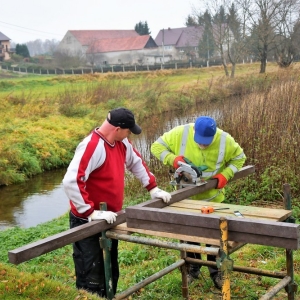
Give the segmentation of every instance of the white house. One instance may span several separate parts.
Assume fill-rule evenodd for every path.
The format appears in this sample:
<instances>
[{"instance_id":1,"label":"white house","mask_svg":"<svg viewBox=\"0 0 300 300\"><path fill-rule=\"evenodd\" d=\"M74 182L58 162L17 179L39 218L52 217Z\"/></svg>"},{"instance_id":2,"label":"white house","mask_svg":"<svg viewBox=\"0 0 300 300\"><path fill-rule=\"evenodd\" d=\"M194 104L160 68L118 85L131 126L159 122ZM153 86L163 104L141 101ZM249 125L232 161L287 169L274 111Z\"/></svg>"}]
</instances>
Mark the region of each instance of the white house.
<instances>
[{"instance_id":1,"label":"white house","mask_svg":"<svg viewBox=\"0 0 300 300\"><path fill-rule=\"evenodd\" d=\"M129 37L140 36L135 30L68 30L64 37L58 46L58 51L65 53L69 55L74 56L85 57L86 52L91 44L98 40L105 39L111 39Z\"/></svg>"},{"instance_id":2,"label":"white house","mask_svg":"<svg viewBox=\"0 0 300 300\"><path fill-rule=\"evenodd\" d=\"M93 65L99 66L104 65L131 65L135 64L146 65L151 65L157 62L160 62L159 57L158 48L155 42L150 35L137 35L139 36L131 37L102 39L94 41L87 50L86 55L87 61Z\"/></svg>"},{"instance_id":3,"label":"white house","mask_svg":"<svg viewBox=\"0 0 300 300\"><path fill-rule=\"evenodd\" d=\"M188 27L176 28L172 28L164 29L160 30L155 40L156 44L158 45L163 56L171 56L171 60L181 60L189 58L198 58L198 46L203 34L203 26L190 26Z\"/></svg>"}]
</instances>

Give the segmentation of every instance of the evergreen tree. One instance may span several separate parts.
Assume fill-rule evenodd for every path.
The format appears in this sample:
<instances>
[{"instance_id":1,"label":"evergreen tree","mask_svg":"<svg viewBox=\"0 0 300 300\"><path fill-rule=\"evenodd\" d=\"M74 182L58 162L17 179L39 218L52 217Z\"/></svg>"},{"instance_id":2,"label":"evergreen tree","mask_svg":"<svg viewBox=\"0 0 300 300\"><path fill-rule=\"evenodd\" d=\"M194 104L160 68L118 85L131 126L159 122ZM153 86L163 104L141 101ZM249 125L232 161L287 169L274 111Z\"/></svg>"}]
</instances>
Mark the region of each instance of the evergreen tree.
<instances>
[{"instance_id":1,"label":"evergreen tree","mask_svg":"<svg viewBox=\"0 0 300 300\"><path fill-rule=\"evenodd\" d=\"M214 55L215 43L213 35L212 24L212 19L210 13L206 10L204 14L198 16L198 24L204 27L202 38L199 43L199 49L198 47L199 57L204 57L208 60Z\"/></svg>"},{"instance_id":2,"label":"evergreen tree","mask_svg":"<svg viewBox=\"0 0 300 300\"><path fill-rule=\"evenodd\" d=\"M194 18L195 17L190 16L192 15L187 15L189 16L187 17L185 25L188 27L191 26L196 26L198 25Z\"/></svg>"},{"instance_id":3,"label":"evergreen tree","mask_svg":"<svg viewBox=\"0 0 300 300\"><path fill-rule=\"evenodd\" d=\"M136 24L134 29L135 29L136 32L140 35L150 35L151 33L149 28L148 25L147 21L144 22L140 21L140 22Z\"/></svg>"},{"instance_id":4,"label":"evergreen tree","mask_svg":"<svg viewBox=\"0 0 300 300\"><path fill-rule=\"evenodd\" d=\"M30 57L29 51L26 44L17 44L16 47L16 54L21 56L25 58L28 57Z\"/></svg>"}]
</instances>

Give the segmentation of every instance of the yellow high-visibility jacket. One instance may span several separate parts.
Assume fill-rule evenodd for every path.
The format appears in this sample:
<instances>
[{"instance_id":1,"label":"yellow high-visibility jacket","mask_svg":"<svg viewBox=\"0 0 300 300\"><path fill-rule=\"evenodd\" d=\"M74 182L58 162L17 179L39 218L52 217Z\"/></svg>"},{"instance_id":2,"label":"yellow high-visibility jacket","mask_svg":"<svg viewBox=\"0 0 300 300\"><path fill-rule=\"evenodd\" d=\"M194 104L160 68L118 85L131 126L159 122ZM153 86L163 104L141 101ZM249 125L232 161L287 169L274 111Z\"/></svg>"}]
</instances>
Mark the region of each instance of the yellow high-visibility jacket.
<instances>
[{"instance_id":1,"label":"yellow high-visibility jacket","mask_svg":"<svg viewBox=\"0 0 300 300\"><path fill-rule=\"evenodd\" d=\"M208 179L220 173L229 181L235 173L241 169L246 159L246 157L243 150L230 134L218 128L212 143L205 149L200 149L199 145L194 140L194 123L184 125L178 126L165 133L154 142L151 146L151 153L166 165L174 166L173 165L174 160L177 156L182 155L190 160L194 165L199 166L205 165L209 168L202 172L202 176L204 179ZM221 202L224 200L225 192L224 188L222 189L213 189L197 195L190 198L216 202Z\"/></svg>"}]
</instances>

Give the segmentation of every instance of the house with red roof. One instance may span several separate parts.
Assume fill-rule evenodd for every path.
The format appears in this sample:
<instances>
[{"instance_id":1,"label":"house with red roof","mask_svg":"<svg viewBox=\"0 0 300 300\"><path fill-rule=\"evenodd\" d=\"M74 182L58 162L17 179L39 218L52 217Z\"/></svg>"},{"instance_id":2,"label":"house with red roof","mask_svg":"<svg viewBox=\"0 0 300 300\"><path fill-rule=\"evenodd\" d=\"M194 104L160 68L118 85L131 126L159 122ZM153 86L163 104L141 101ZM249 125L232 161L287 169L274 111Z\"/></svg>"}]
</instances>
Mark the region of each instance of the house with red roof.
<instances>
[{"instance_id":1,"label":"house with red roof","mask_svg":"<svg viewBox=\"0 0 300 300\"><path fill-rule=\"evenodd\" d=\"M111 39L129 37L140 36L135 30L69 30L67 32L58 46L58 51L65 53L71 56L85 57L86 52L91 44L98 40L105 39Z\"/></svg>"},{"instance_id":2,"label":"house with red roof","mask_svg":"<svg viewBox=\"0 0 300 300\"><path fill-rule=\"evenodd\" d=\"M1 32L0 33L0 61L2 61L10 59L10 38L9 38Z\"/></svg>"},{"instance_id":3,"label":"house with red roof","mask_svg":"<svg viewBox=\"0 0 300 300\"><path fill-rule=\"evenodd\" d=\"M137 35L139 36L130 37L102 39L94 41L88 48L86 53L87 61L94 65L117 65L115 64L130 65L136 64L145 65L150 65L160 61L159 58L160 56L158 51L158 47L153 39L150 35Z\"/></svg>"},{"instance_id":4,"label":"house with red roof","mask_svg":"<svg viewBox=\"0 0 300 300\"><path fill-rule=\"evenodd\" d=\"M65 53L71 56L77 56L86 59L87 63L98 66L104 65L125 64L141 64L146 63L151 64L156 59L158 46L150 35L141 36L134 30L69 30L64 37L58 46L58 51Z\"/></svg>"}]
</instances>

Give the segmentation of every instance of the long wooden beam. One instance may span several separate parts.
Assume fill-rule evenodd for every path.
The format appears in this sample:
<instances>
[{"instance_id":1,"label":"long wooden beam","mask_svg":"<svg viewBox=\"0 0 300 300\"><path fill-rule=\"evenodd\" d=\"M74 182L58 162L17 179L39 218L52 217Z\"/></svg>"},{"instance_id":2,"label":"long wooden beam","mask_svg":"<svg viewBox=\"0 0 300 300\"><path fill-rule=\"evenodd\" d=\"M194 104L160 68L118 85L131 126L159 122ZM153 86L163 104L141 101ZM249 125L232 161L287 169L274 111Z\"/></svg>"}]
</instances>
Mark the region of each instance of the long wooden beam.
<instances>
[{"instance_id":1,"label":"long wooden beam","mask_svg":"<svg viewBox=\"0 0 300 300\"><path fill-rule=\"evenodd\" d=\"M125 211L123 210L118 212L117 221L113 224L107 224L106 221L94 221L77 227L32 243L23 246L8 252L9 261L14 264L18 264L39 256L77 241L98 233L102 231L107 230L125 222L126 222L126 218ZM191 196L216 187L217 183L217 179L211 179L204 185L187 187L171 193L172 196L171 203L177 202ZM247 176L255 172L254 166L246 166L236 173L232 181ZM155 200L150 200L136 206L162 208L167 205L160 199L153 199Z\"/></svg>"},{"instance_id":2,"label":"long wooden beam","mask_svg":"<svg viewBox=\"0 0 300 300\"><path fill-rule=\"evenodd\" d=\"M103 231L114 227L125 222L126 222L126 218L125 211L123 210L118 213L117 220L112 224L108 224L105 220L95 221L90 222L72 229L67 230L63 232L32 243L28 244L16 249L8 251L9 262L15 264L19 264L26 261L62 247Z\"/></svg>"},{"instance_id":3,"label":"long wooden beam","mask_svg":"<svg viewBox=\"0 0 300 300\"><path fill-rule=\"evenodd\" d=\"M198 186L189 186L182 189L180 189L171 193L172 197L169 203L170 204L180 201L187 198L204 192L209 190L214 189L217 187L217 179L209 179L205 184ZM250 165L251 166L246 166L242 168L239 172L238 171L230 181L231 182L247 176L253 174L255 171L255 167ZM162 208L166 206L166 204L160 199L154 199L136 205L136 207L143 207Z\"/></svg>"}]
</instances>

